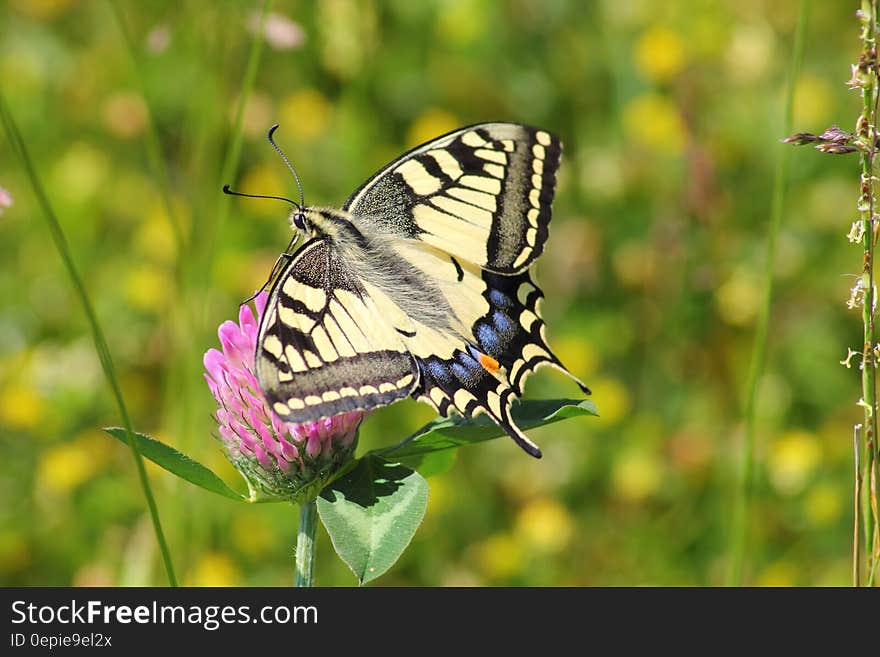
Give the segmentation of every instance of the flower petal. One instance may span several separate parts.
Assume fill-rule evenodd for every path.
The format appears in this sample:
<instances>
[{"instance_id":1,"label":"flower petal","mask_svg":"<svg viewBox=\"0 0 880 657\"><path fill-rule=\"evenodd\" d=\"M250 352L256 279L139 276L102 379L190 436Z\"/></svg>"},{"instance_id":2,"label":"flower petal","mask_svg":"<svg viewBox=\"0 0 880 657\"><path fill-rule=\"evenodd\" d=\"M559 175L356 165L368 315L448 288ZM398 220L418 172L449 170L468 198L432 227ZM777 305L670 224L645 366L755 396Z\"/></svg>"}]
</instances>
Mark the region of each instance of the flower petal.
<instances>
[{"instance_id":1,"label":"flower petal","mask_svg":"<svg viewBox=\"0 0 880 657\"><path fill-rule=\"evenodd\" d=\"M253 347L250 345L246 335L244 335L238 325L231 321L227 321L222 324L218 330L218 335L220 339L223 350L230 362L233 366L239 368L248 362L253 362Z\"/></svg>"},{"instance_id":2,"label":"flower petal","mask_svg":"<svg viewBox=\"0 0 880 657\"><path fill-rule=\"evenodd\" d=\"M257 321L260 322L264 313L267 304L268 298L268 293L264 291L257 295L254 300L254 304L257 311Z\"/></svg>"},{"instance_id":3,"label":"flower petal","mask_svg":"<svg viewBox=\"0 0 880 657\"><path fill-rule=\"evenodd\" d=\"M204 366L208 373L215 382L219 384L223 381L223 373L229 370L228 362L226 356L216 349L211 348L205 353L203 360Z\"/></svg>"},{"instance_id":4,"label":"flower petal","mask_svg":"<svg viewBox=\"0 0 880 657\"><path fill-rule=\"evenodd\" d=\"M239 310L239 323L241 327L241 331L249 344L256 345L256 341L258 329L258 325L250 305L242 304Z\"/></svg>"}]
</instances>

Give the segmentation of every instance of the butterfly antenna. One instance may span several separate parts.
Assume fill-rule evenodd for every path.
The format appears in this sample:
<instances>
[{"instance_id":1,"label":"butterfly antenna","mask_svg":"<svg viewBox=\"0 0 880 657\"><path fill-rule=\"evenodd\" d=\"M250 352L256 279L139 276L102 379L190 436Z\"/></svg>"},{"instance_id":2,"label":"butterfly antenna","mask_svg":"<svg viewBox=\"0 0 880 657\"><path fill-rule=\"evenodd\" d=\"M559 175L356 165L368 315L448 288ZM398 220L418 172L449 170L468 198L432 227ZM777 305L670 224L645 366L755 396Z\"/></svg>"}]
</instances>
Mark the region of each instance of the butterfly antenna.
<instances>
[{"instance_id":1,"label":"butterfly antenna","mask_svg":"<svg viewBox=\"0 0 880 657\"><path fill-rule=\"evenodd\" d=\"M278 147L273 138L273 135L279 126L277 123L268 130L268 140L272 146L282 158L296 180L301 197L301 201L299 205L300 208L304 207L304 194L302 185L298 175L287 157L282 150Z\"/></svg>"},{"instance_id":2,"label":"butterfly antenna","mask_svg":"<svg viewBox=\"0 0 880 657\"><path fill-rule=\"evenodd\" d=\"M242 193L231 190L230 185L225 184L222 191L228 195L233 195L251 198L261 198L279 200L287 202L295 206L300 207L295 201L284 197L261 195L257 195Z\"/></svg>"}]
</instances>

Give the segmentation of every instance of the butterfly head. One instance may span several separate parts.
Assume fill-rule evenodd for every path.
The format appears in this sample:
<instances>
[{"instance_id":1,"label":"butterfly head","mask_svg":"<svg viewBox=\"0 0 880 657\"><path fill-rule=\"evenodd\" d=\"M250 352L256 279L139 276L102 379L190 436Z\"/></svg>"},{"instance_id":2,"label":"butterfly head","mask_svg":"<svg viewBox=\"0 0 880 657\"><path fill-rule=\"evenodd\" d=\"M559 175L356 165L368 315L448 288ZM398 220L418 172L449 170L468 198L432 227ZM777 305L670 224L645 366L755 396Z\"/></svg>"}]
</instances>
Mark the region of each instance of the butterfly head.
<instances>
[{"instance_id":1,"label":"butterfly head","mask_svg":"<svg viewBox=\"0 0 880 657\"><path fill-rule=\"evenodd\" d=\"M289 220L291 225L294 229L304 233L308 233L308 224L306 218L306 209L299 206L296 206L291 209L289 216Z\"/></svg>"}]
</instances>

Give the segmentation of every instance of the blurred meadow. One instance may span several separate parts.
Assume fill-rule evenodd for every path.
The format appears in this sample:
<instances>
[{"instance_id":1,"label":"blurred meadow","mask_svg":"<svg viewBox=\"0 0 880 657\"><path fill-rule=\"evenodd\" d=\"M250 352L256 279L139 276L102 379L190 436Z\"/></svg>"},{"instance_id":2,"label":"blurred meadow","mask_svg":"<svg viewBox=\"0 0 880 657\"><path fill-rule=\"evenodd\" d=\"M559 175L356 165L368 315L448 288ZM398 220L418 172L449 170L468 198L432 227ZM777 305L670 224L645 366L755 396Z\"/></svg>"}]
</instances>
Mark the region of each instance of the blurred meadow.
<instances>
[{"instance_id":1,"label":"blurred meadow","mask_svg":"<svg viewBox=\"0 0 880 657\"><path fill-rule=\"evenodd\" d=\"M715 585L725 583L731 552L731 522L743 437L743 401L761 289L773 172L781 150L783 103L799 3L795 0L598 0L274 1L261 37L260 2L12 0L0 4L0 89L15 116L103 325L135 429L161 438L240 484L212 436L214 403L202 376L204 351L218 345L216 327L262 284L290 236L284 203L222 196L223 182L243 192L296 196L295 183L264 137L270 125L280 123L276 138L298 169L308 203L339 206L370 173L411 146L462 125L495 118L534 124L561 135L565 148L549 243L537 265L550 341L569 368L591 386L601 417L572 420L529 432L546 456L536 462L506 438L459 450L451 470L431 478L427 518L400 561L376 585ZM100 430L122 422L95 353L89 329L24 172L4 137L0 149L0 259L0 585L140 585L166 582L129 451ZM845 238L857 211L858 161L802 149L792 153L787 199L774 270L776 287L765 369L758 395L755 493L743 582L758 585L847 585L851 580L853 424L859 421L859 373L838 363L862 338L859 312L845 307L862 252ZM211 495L147 465L179 579L188 585L290 585L298 513L289 504L243 505ZM812 2L803 67L795 91L794 129L819 133L834 122L851 131L861 99L844 85L860 49L854 2ZM408 400L376 412L361 429L361 450L397 441L434 416L427 406ZM323 587L356 583L319 528L316 582ZM577 389L559 374L543 370L528 385L527 397L577 397Z\"/></svg>"}]
</instances>

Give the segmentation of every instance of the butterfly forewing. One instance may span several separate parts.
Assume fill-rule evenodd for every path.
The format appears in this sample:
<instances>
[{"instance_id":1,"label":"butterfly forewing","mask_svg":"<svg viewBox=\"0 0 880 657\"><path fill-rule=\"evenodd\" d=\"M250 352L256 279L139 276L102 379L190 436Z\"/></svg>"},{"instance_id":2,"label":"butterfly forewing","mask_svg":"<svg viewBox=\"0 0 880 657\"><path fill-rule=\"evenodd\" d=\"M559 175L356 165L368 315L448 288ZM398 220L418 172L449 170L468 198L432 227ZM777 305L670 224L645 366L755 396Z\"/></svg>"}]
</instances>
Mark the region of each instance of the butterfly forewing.
<instances>
[{"instance_id":1,"label":"butterfly forewing","mask_svg":"<svg viewBox=\"0 0 880 657\"><path fill-rule=\"evenodd\" d=\"M357 216L375 222L377 229L425 242L456 257L497 273L508 274L524 271L541 253L546 242L561 151L561 142L551 133L519 124L487 123L464 128L434 140L411 151L382 169L356 191L342 208Z\"/></svg>"},{"instance_id":2,"label":"butterfly forewing","mask_svg":"<svg viewBox=\"0 0 880 657\"><path fill-rule=\"evenodd\" d=\"M403 345L398 334L384 320L364 285L339 257L327 240L316 239L302 246L282 273L271 293L259 332L255 374L271 407L284 420L299 423L313 421L348 411L385 405L409 396L418 384L418 370L413 358Z\"/></svg>"}]
</instances>

